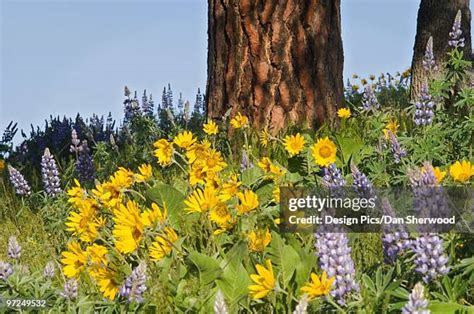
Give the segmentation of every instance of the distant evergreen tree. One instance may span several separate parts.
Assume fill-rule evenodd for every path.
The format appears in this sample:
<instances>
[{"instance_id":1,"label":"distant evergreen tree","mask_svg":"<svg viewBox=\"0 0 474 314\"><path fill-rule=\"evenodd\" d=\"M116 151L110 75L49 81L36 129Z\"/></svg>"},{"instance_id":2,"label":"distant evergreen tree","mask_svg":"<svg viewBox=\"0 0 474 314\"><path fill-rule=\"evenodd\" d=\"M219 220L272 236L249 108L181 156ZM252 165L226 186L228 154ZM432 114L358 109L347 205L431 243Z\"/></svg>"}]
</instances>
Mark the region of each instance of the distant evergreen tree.
<instances>
[{"instance_id":1,"label":"distant evergreen tree","mask_svg":"<svg viewBox=\"0 0 474 314\"><path fill-rule=\"evenodd\" d=\"M173 93L171 89L170 83L168 83L167 98L167 102L168 108L173 108Z\"/></svg>"},{"instance_id":2,"label":"distant evergreen tree","mask_svg":"<svg viewBox=\"0 0 474 314\"><path fill-rule=\"evenodd\" d=\"M154 114L153 101L152 103L151 97L149 102L147 95L146 94L146 88L143 93L142 100L142 110L144 115L151 118Z\"/></svg>"},{"instance_id":3,"label":"distant evergreen tree","mask_svg":"<svg viewBox=\"0 0 474 314\"><path fill-rule=\"evenodd\" d=\"M205 117L204 101L204 97L199 88L198 89L194 105L193 111L189 122L189 126L191 130L195 130L196 131L201 129L202 125L205 121L206 115Z\"/></svg>"},{"instance_id":4,"label":"distant evergreen tree","mask_svg":"<svg viewBox=\"0 0 474 314\"><path fill-rule=\"evenodd\" d=\"M166 134L170 133L173 128L172 120L170 118L173 114L173 110L172 93L171 88L169 83L168 86L168 90L164 87L162 95L162 100L161 105L158 109L158 121L160 130Z\"/></svg>"}]
</instances>

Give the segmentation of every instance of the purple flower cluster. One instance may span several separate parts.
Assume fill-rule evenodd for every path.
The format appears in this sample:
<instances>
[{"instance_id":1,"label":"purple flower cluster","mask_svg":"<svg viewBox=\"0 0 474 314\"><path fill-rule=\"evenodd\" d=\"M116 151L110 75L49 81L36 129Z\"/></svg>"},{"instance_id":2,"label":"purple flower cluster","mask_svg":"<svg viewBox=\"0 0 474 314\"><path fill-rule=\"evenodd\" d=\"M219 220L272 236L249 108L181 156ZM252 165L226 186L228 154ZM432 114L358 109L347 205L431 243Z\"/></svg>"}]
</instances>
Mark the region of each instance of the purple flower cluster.
<instances>
[{"instance_id":1,"label":"purple flower cluster","mask_svg":"<svg viewBox=\"0 0 474 314\"><path fill-rule=\"evenodd\" d=\"M78 281L74 279L70 279L64 284L63 289L63 290L60 294L62 297L68 300L73 300L77 298L78 294Z\"/></svg>"},{"instance_id":2,"label":"purple flower cluster","mask_svg":"<svg viewBox=\"0 0 474 314\"><path fill-rule=\"evenodd\" d=\"M243 149L242 153L241 164L240 169L241 167L241 171L244 171L253 167L254 166L249 157L245 149L244 151Z\"/></svg>"},{"instance_id":3,"label":"purple flower cluster","mask_svg":"<svg viewBox=\"0 0 474 314\"><path fill-rule=\"evenodd\" d=\"M443 243L439 236L435 234L421 234L417 239L413 241L413 250L415 254L415 258L414 262L416 266L416 271L422 275L423 281L427 283L440 276L446 275L449 271L449 267L447 265L448 259L443 250Z\"/></svg>"},{"instance_id":4,"label":"purple flower cluster","mask_svg":"<svg viewBox=\"0 0 474 314\"><path fill-rule=\"evenodd\" d=\"M424 295L424 288L421 283L417 283L414 287L412 291L409 296L409 300L406 304L402 309L402 314L429 314L430 312L428 309L428 301Z\"/></svg>"},{"instance_id":5,"label":"purple flower cluster","mask_svg":"<svg viewBox=\"0 0 474 314\"><path fill-rule=\"evenodd\" d=\"M382 243L383 247L384 259L385 263L389 264L393 264L401 253L411 247L411 241L407 232L402 230L397 231L384 233L382 237Z\"/></svg>"},{"instance_id":6,"label":"purple flower cluster","mask_svg":"<svg viewBox=\"0 0 474 314\"><path fill-rule=\"evenodd\" d=\"M379 109L380 105L371 86L367 84L364 88L364 92L362 102L362 110L367 111Z\"/></svg>"},{"instance_id":7,"label":"purple flower cluster","mask_svg":"<svg viewBox=\"0 0 474 314\"><path fill-rule=\"evenodd\" d=\"M323 184L327 187L333 188L338 187L342 187L346 185L346 182L341 173L334 163L332 164L331 164L327 167L323 168Z\"/></svg>"},{"instance_id":8,"label":"purple flower cluster","mask_svg":"<svg viewBox=\"0 0 474 314\"><path fill-rule=\"evenodd\" d=\"M420 125L422 126L431 124L433 120L434 114L433 110L434 104L432 97L429 92L427 84L423 83L421 88L419 100L415 103L415 110L414 121L416 125Z\"/></svg>"},{"instance_id":9,"label":"purple flower cluster","mask_svg":"<svg viewBox=\"0 0 474 314\"><path fill-rule=\"evenodd\" d=\"M51 261L47 263L43 271L43 277L47 279L52 279L55 275L55 269L54 262Z\"/></svg>"},{"instance_id":10,"label":"purple flower cluster","mask_svg":"<svg viewBox=\"0 0 474 314\"><path fill-rule=\"evenodd\" d=\"M11 259L17 260L20 258L22 249L18 242L16 237L14 236L9 237L7 253L8 255Z\"/></svg>"},{"instance_id":11,"label":"purple flower cluster","mask_svg":"<svg viewBox=\"0 0 474 314\"><path fill-rule=\"evenodd\" d=\"M0 280L5 281L13 274L13 269L10 263L4 262L0 260Z\"/></svg>"},{"instance_id":12,"label":"purple flower cluster","mask_svg":"<svg viewBox=\"0 0 474 314\"><path fill-rule=\"evenodd\" d=\"M31 194L31 189L28 183L20 172L13 167L9 165L8 166L9 174L11 183L12 183L15 188L17 194L21 196L27 196Z\"/></svg>"},{"instance_id":13,"label":"purple flower cluster","mask_svg":"<svg viewBox=\"0 0 474 314\"><path fill-rule=\"evenodd\" d=\"M351 255L351 249L348 244L348 239L346 233L341 232L339 233L316 233L316 247L319 260L319 264L322 270L326 272L329 277L335 277L334 287L331 291L331 294L339 304L344 304L346 299L347 295L353 291L358 291L359 287L355 280L355 270L353 261Z\"/></svg>"},{"instance_id":14,"label":"purple flower cluster","mask_svg":"<svg viewBox=\"0 0 474 314\"><path fill-rule=\"evenodd\" d=\"M462 37L463 32L461 28L462 15L461 10L458 10L452 27L452 31L449 34L450 39L448 43L450 47L457 48L463 48L465 45L465 39L466 38Z\"/></svg>"},{"instance_id":15,"label":"purple flower cluster","mask_svg":"<svg viewBox=\"0 0 474 314\"><path fill-rule=\"evenodd\" d=\"M81 183L92 182L95 178L95 169L92 156L90 154L90 150L86 140L84 140L81 145L79 151L78 157L76 163L76 170L79 176L79 180Z\"/></svg>"},{"instance_id":16,"label":"purple flower cluster","mask_svg":"<svg viewBox=\"0 0 474 314\"><path fill-rule=\"evenodd\" d=\"M70 152L73 153L78 153L80 148L79 145L80 145L80 141L78 137L78 135L75 129L73 129L71 133L71 139Z\"/></svg>"},{"instance_id":17,"label":"purple flower cluster","mask_svg":"<svg viewBox=\"0 0 474 314\"><path fill-rule=\"evenodd\" d=\"M401 147L400 143L399 143L397 138L393 132L389 131L387 131L389 136L390 146L391 144L391 150L394 157L395 163L400 163L401 159L405 157L406 157L407 153L405 149Z\"/></svg>"},{"instance_id":18,"label":"purple flower cluster","mask_svg":"<svg viewBox=\"0 0 474 314\"><path fill-rule=\"evenodd\" d=\"M147 278L146 273L147 268L145 263L141 263L133 270L130 276L126 278L125 282L121 288L119 294L123 297L127 299L129 303L134 302L142 303L144 299L143 298L143 293L147 290L146 283Z\"/></svg>"},{"instance_id":19,"label":"purple flower cluster","mask_svg":"<svg viewBox=\"0 0 474 314\"><path fill-rule=\"evenodd\" d=\"M60 185L59 171L58 171L56 163L48 148L46 148L44 153L42 157L41 166L42 177L43 183L46 193L50 196L54 197L62 191Z\"/></svg>"},{"instance_id":20,"label":"purple flower cluster","mask_svg":"<svg viewBox=\"0 0 474 314\"><path fill-rule=\"evenodd\" d=\"M351 171L353 179L353 183L352 185L356 193L361 197L368 198L375 197L375 195L372 184L365 174L360 171L353 163L351 166Z\"/></svg>"},{"instance_id":21,"label":"purple flower cluster","mask_svg":"<svg viewBox=\"0 0 474 314\"><path fill-rule=\"evenodd\" d=\"M433 38L431 35L427 43L424 57L422 61L423 66L425 70L430 72L434 70L436 72L437 68L434 56L433 47Z\"/></svg>"}]
</instances>

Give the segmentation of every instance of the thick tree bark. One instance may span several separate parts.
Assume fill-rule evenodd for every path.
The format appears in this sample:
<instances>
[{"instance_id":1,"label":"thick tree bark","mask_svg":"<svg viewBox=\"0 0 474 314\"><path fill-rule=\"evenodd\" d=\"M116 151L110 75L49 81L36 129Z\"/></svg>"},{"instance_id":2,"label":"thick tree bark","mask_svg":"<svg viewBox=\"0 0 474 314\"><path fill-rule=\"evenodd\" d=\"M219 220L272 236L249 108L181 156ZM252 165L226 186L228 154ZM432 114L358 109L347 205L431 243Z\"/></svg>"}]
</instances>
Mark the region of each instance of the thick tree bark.
<instances>
[{"instance_id":1,"label":"thick tree bark","mask_svg":"<svg viewBox=\"0 0 474 314\"><path fill-rule=\"evenodd\" d=\"M343 53L341 33L340 0L209 0L208 15L208 77L206 99L209 118L221 118L230 108L233 114L239 111L249 116L255 127L271 126L277 130L293 122L310 126L318 126L326 119L334 115L336 106L343 103Z\"/></svg>"},{"instance_id":2,"label":"thick tree bark","mask_svg":"<svg viewBox=\"0 0 474 314\"><path fill-rule=\"evenodd\" d=\"M439 68L447 59L447 52L452 49L448 44L449 38L449 33L452 29L453 23L458 10L462 11L462 29L465 40L464 54L467 59L472 59L471 32L471 21L470 0L421 0L418 13L417 26L417 31L414 48L414 53L412 63L412 77L411 98L415 99L419 96L419 92L422 84L426 82L427 74L423 67L422 61L424 57L426 46L430 36L433 36L433 45L434 57Z\"/></svg>"}]
</instances>

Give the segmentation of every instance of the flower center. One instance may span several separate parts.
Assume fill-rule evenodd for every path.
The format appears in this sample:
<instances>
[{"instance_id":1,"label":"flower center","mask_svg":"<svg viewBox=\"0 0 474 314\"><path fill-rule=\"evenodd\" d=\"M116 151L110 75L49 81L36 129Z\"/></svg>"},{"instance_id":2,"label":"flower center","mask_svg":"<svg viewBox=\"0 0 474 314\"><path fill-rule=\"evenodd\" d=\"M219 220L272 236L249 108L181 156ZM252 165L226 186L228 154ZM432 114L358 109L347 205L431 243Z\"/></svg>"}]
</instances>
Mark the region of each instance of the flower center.
<instances>
[{"instance_id":1,"label":"flower center","mask_svg":"<svg viewBox=\"0 0 474 314\"><path fill-rule=\"evenodd\" d=\"M326 158L330 157L331 153L331 149L328 146L324 146L320 148L319 153L321 157Z\"/></svg>"}]
</instances>

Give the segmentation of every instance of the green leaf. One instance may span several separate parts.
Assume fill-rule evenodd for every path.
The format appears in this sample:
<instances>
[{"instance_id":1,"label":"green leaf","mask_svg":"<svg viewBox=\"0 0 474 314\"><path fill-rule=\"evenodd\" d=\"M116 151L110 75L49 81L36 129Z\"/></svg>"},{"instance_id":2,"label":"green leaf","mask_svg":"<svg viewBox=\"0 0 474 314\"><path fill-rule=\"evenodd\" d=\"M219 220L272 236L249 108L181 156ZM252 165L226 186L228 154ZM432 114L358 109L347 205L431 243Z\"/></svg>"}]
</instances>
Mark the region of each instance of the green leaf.
<instances>
[{"instance_id":1,"label":"green leaf","mask_svg":"<svg viewBox=\"0 0 474 314\"><path fill-rule=\"evenodd\" d=\"M189 255L189 259L195 264L199 271L201 284L205 285L209 284L213 282L217 279L220 278L223 272L216 259L201 253L194 252Z\"/></svg>"},{"instance_id":2,"label":"green leaf","mask_svg":"<svg viewBox=\"0 0 474 314\"><path fill-rule=\"evenodd\" d=\"M247 169L242 172L242 177L241 181L245 186L250 187L262 178L263 174L262 170L260 168L256 167L252 167L252 168Z\"/></svg>"},{"instance_id":3,"label":"green leaf","mask_svg":"<svg viewBox=\"0 0 474 314\"><path fill-rule=\"evenodd\" d=\"M171 223L176 224L179 218L182 217L183 212L182 212L184 205L185 195L170 185L166 184L160 184L150 189L146 193L146 197L152 201L157 203L161 208L165 203L168 210L168 213Z\"/></svg>"},{"instance_id":4,"label":"green leaf","mask_svg":"<svg viewBox=\"0 0 474 314\"><path fill-rule=\"evenodd\" d=\"M251 281L249 280L249 276L246 270L240 262L238 263L230 263L228 267L225 268L223 274L220 279L217 280L217 284L224 294L230 305L232 307L238 303L241 298L245 297L248 293L248 286L251 285Z\"/></svg>"},{"instance_id":5,"label":"green leaf","mask_svg":"<svg viewBox=\"0 0 474 314\"><path fill-rule=\"evenodd\" d=\"M292 246L285 244L283 240L279 234L275 232L272 232L272 241L270 246L268 250L272 261L275 265L279 267L284 286L286 286L292 277L296 269L296 265L301 262L298 254Z\"/></svg>"},{"instance_id":6,"label":"green leaf","mask_svg":"<svg viewBox=\"0 0 474 314\"><path fill-rule=\"evenodd\" d=\"M474 313L474 308L466 306L461 305L456 303L440 302L436 301L432 301L429 305L429 309L430 309L432 314L441 313L439 314L458 313L463 313L470 314Z\"/></svg>"}]
</instances>

